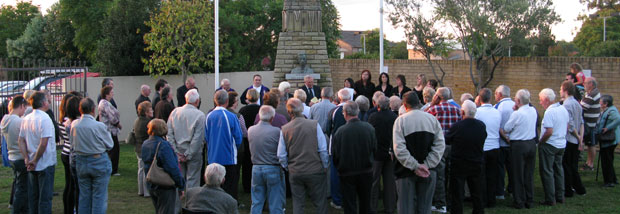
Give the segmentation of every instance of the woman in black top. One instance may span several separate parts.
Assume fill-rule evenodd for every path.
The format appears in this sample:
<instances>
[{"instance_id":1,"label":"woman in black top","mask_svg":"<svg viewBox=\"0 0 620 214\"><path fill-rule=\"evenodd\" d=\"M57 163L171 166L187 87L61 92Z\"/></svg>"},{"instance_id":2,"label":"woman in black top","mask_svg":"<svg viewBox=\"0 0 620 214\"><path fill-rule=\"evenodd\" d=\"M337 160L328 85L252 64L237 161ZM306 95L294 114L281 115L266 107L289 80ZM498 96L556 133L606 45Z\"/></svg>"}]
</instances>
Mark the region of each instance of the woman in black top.
<instances>
[{"instance_id":1,"label":"woman in black top","mask_svg":"<svg viewBox=\"0 0 620 214\"><path fill-rule=\"evenodd\" d=\"M173 98L170 87L167 86L162 90L161 95L161 100L157 103L155 104L154 113L154 118L161 119L167 122L169 117L171 113L174 109L175 107L173 103L172 105L172 100Z\"/></svg>"},{"instance_id":2,"label":"woman in black top","mask_svg":"<svg viewBox=\"0 0 620 214\"><path fill-rule=\"evenodd\" d=\"M422 105L426 104L423 102L423 90L426 85L426 78L424 74L418 74L417 77L417 83L415 87L411 89L417 94L417 95Z\"/></svg>"},{"instance_id":3,"label":"woman in black top","mask_svg":"<svg viewBox=\"0 0 620 214\"><path fill-rule=\"evenodd\" d=\"M363 95L368 98L372 97L375 90L375 85L371 81L371 75L369 70L363 70L361 74L361 79L356 82L355 81L354 89L356 92L354 99L358 96Z\"/></svg>"},{"instance_id":4,"label":"woman in black top","mask_svg":"<svg viewBox=\"0 0 620 214\"><path fill-rule=\"evenodd\" d=\"M376 86L375 91L379 91L383 92L385 96L391 96L392 94L393 87L390 85L389 80L389 75L386 73L381 73L380 76L379 80L379 84Z\"/></svg>"},{"instance_id":5,"label":"woman in black top","mask_svg":"<svg viewBox=\"0 0 620 214\"><path fill-rule=\"evenodd\" d=\"M406 86L406 80L404 75L398 75L396 78L396 85L393 89L392 92L392 96L397 96L402 99L402 95L406 93L407 92L411 91L411 89L407 87Z\"/></svg>"},{"instance_id":6,"label":"woman in black top","mask_svg":"<svg viewBox=\"0 0 620 214\"><path fill-rule=\"evenodd\" d=\"M243 190L247 193L251 192L251 181L252 169L251 154L249 148L249 142L247 137L243 138L242 148L239 152L239 156L240 161L237 162L241 164ZM249 129L249 127L255 124L255 120L257 117L260 107L261 106L257 104L258 100L259 94L255 89L250 89L246 94L246 99L249 104L241 108L239 112L244 119L246 127L245 128Z\"/></svg>"}]
</instances>

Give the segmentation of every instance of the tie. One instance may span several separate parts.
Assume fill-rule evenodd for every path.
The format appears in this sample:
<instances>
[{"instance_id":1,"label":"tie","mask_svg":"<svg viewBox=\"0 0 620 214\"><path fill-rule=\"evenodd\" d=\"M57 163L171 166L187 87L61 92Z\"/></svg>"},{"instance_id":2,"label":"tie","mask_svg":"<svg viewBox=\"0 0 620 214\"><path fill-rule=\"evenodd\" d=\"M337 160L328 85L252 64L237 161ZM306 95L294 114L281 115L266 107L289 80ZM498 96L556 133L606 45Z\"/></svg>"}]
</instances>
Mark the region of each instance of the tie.
<instances>
[{"instance_id":1,"label":"tie","mask_svg":"<svg viewBox=\"0 0 620 214\"><path fill-rule=\"evenodd\" d=\"M311 88L309 88L310 93L311 91L312 97L310 97L310 99L316 97L314 93L314 90Z\"/></svg>"}]
</instances>

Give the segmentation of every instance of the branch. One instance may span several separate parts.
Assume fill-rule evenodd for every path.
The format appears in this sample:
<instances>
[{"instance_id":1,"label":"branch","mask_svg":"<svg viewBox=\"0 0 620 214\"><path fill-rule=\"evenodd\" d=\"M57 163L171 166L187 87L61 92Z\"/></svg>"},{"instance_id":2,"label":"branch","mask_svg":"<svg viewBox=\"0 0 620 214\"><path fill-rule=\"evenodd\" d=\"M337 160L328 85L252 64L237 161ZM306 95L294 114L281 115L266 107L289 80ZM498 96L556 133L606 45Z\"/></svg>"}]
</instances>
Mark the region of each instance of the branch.
<instances>
[{"instance_id":1,"label":"branch","mask_svg":"<svg viewBox=\"0 0 620 214\"><path fill-rule=\"evenodd\" d=\"M496 69L499 64L504 58L504 56L500 56L499 59L496 60L496 59L495 55L492 55L492 59L494 64L491 70L490 74L488 78L482 86L482 88L486 87L492 80L494 76L494 73Z\"/></svg>"}]
</instances>

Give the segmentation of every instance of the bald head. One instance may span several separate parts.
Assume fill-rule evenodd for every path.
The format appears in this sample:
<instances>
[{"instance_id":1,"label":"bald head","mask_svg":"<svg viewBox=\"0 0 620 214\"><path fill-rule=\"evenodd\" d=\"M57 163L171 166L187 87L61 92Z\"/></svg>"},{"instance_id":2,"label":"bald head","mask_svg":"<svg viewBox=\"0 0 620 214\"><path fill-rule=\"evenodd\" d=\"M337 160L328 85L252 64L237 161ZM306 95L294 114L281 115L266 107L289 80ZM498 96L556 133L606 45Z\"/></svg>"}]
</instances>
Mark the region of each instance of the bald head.
<instances>
[{"instance_id":1,"label":"bald head","mask_svg":"<svg viewBox=\"0 0 620 214\"><path fill-rule=\"evenodd\" d=\"M298 99L296 98L292 98L288 100L286 105L287 111L291 117L303 117L302 113L304 109L303 103Z\"/></svg>"},{"instance_id":2,"label":"bald head","mask_svg":"<svg viewBox=\"0 0 620 214\"><path fill-rule=\"evenodd\" d=\"M141 89L141 94L146 97L150 97L149 96L151 92L150 86L146 85L142 85L140 89Z\"/></svg>"},{"instance_id":3,"label":"bald head","mask_svg":"<svg viewBox=\"0 0 620 214\"><path fill-rule=\"evenodd\" d=\"M185 82L185 86L189 89L191 89L195 87L195 82L194 78L190 77L188 77L188 78Z\"/></svg>"},{"instance_id":4,"label":"bald head","mask_svg":"<svg viewBox=\"0 0 620 214\"><path fill-rule=\"evenodd\" d=\"M437 89L436 97L437 96L439 96L440 97L442 101L446 101L450 99L451 98L450 93L450 89L446 87L441 87Z\"/></svg>"}]
</instances>

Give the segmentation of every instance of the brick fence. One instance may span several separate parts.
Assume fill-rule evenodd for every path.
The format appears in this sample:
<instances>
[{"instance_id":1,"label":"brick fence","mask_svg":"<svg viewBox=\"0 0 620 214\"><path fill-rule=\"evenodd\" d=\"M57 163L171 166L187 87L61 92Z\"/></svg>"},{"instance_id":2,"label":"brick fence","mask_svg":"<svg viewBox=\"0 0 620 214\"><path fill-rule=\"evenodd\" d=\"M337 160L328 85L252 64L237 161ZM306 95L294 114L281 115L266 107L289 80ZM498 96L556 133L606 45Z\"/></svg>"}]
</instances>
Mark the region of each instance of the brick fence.
<instances>
[{"instance_id":1,"label":"brick fence","mask_svg":"<svg viewBox=\"0 0 620 214\"><path fill-rule=\"evenodd\" d=\"M570 57L510 57L503 60L497 68L493 78L488 87L493 90L500 84L508 85L511 89L511 97L519 89L525 88L529 90L532 96L532 101L540 111L541 107L538 103L538 94L544 87L553 89L558 97L561 83L565 78L565 74L569 72L569 66L574 62L580 63L584 69L592 69L592 75L598 79L600 91L604 94L609 94L618 100L620 96L620 58L592 58ZM358 59L354 60L345 59L343 60L330 60L330 67L335 90L342 88L344 79L350 77L357 81L362 70L367 69L372 72L372 80L376 85L379 75L379 60ZM468 92L474 94L474 87L469 74L469 62L464 60L443 60L438 62L446 73L443 84L453 89L457 102L462 93ZM414 87L416 80L416 75L423 72L429 80L435 78L429 66L425 60L384 60L390 75L390 83L394 86L396 75L403 74L406 78L409 87Z\"/></svg>"}]
</instances>

